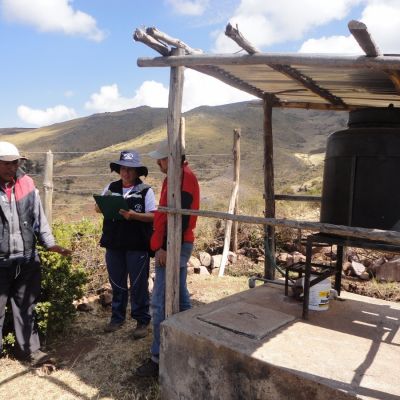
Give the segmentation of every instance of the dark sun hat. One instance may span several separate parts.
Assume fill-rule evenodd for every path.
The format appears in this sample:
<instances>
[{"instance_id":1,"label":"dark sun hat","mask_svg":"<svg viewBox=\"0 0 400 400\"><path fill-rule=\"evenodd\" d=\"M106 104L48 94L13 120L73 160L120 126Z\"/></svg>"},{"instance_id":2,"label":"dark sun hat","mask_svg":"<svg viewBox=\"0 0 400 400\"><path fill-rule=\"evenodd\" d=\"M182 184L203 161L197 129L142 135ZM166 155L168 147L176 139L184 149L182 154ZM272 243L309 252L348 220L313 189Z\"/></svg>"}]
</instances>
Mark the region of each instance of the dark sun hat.
<instances>
[{"instance_id":1,"label":"dark sun hat","mask_svg":"<svg viewBox=\"0 0 400 400\"><path fill-rule=\"evenodd\" d=\"M139 153L133 150L125 150L120 153L120 160L110 163L110 167L111 171L120 172L120 167L123 166L135 169L139 176L148 176L148 171L147 167L142 164L140 160L140 156Z\"/></svg>"}]
</instances>

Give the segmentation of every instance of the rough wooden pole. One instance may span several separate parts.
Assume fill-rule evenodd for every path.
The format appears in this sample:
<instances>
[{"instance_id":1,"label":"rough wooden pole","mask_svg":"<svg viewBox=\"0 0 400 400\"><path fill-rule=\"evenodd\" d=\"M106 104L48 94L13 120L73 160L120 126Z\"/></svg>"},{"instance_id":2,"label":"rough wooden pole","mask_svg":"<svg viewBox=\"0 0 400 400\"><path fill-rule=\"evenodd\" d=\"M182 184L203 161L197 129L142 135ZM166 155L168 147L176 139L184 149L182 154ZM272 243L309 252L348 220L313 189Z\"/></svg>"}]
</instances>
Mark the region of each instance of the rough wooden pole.
<instances>
[{"instance_id":1,"label":"rough wooden pole","mask_svg":"<svg viewBox=\"0 0 400 400\"><path fill-rule=\"evenodd\" d=\"M162 212L175 213L183 215L193 215L199 217L204 217L228 220L237 221L241 223L268 225L279 227L297 229L301 229L333 235L337 235L342 237L359 238L377 242L381 241L387 244L400 246L400 232L394 231L383 230L358 227L353 227L300 220L293 220L258 217L243 215L237 215L215 211L203 210L173 209L159 206L158 211Z\"/></svg>"},{"instance_id":2,"label":"rough wooden pole","mask_svg":"<svg viewBox=\"0 0 400 400\"><path fill-rule=\"evenodd\" d=\"M182 150L182 131L180 128L184 73L183 75L184 67L171 67L170 80L167 127L169 151L168 164L168 206L171 207L181 208ZM167 254L166 273L165 310L165 314L166 318L175 313L179 312L179 280L180 258L182 239L182 216L177 214L168 214ZM185 51L182 49L173 49L172 55L182 55Z\"/></svg>"},{"instance_id":3,"label":"rough wooden pole","mask_svg":"<svg viewBox=\"0 0 400 400\"><path fill-rule=\"evenodd\" d=\"M272 118L272 109L273 101L268 95L263 99L264 117L264 193L265 209L264 213L266 218L275 218L274 178L273 151ZM273 226L264 226L265 262L264 275L266 279L275 279L275 270L274 266L275 254L275 230Z\"/></svg>"},{"instance_id":4,"label":"rough wooden pole","mask_svg":"<svg viewBox=\"0 0 400 400\"><path fill-rule=\"evenodd\" d=\"M240 129L234 129L234 143L233 150L234 172L234 182L237 182L239 187L240 175L240 139L241 133ZM238 222L233 220L232 231L233 229L232 240L232 251L236 253L238 249ZM239 193L238 191L235 201L234 214L238 214L238 203Z\"/></svg>"},{"instance_id":5,"label":"rough wooden pole","mask_svg":"<svg viewBox=\"0 0 400 400\"><path fill-rule=\"evenodd\" d=\"M50 149L46 154L45 168L43 185L44 189L44 211L50 226L52 225L52 211L53 189L54 185L53 184L53 154Z\"/></svg>"},{"instance_id":6,"label":"rough wooden pole","mask_svg":"<svg viewBox=\"0 0 400 400\"><path fill-rule=\"evenodd\" d=\"M219 273L218 276L221 277L223 276L226 263L228 257L230 240L231 236L232 222L231 220L227 220L225 224L225 234L223 252L219 269ZM237 181L234 184L228 209L228 213L232 215L234 208L239 186Z\"/></svg>"}]
</instances>

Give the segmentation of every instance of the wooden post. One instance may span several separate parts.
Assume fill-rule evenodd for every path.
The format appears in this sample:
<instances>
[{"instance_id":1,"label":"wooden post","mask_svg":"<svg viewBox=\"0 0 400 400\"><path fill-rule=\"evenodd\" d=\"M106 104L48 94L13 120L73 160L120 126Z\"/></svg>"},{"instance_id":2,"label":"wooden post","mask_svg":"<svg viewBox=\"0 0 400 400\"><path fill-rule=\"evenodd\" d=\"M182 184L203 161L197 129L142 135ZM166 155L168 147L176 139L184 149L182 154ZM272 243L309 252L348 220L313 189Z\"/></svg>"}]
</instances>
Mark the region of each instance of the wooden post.
<instances>
[{"instance_id":1,"label":"wooden post","mask_svg":"<svg viewBox=\"0 0 400 400\"><path fill-rule=\"evenodd\" d=\"M52 222L52 207L53 183L53 154L50 149L46 154L45 170L44 177L43 185L44 189L44 211L51 228Z\"/></svg>"},{"instance_id":2,"label":"wooden post","mask_svg":"<svg viewBox=\"0 0 400 400\"><path fill-rule=\"evenodd\" d=\"M240 131L236 129L234 131L233 155L234 161L234 176L233 187L230 201L228 209L228 213L233 214L235 209L235 206L237 202L239 186L238 172L236 171L237 165L237 161L238 147L240 153ZM229 250L229 246L231 239L232 221L228 219L225 223L225 232L223 252L219 269L219 273L218 276L221 277L223 276L225 267L227 261Z\"/></svg>"},{"instance_id":3,"label":"wooden post","mask_svg":"<svg viewBox=\"0 0 400 400\"><path fill-rule=\"evenodd\" d=\"M168 104L167 127L169 152L168 163L168 207L181 208L182 150L182 130L180 129L184 74L183 75L184 67L172 67L170 74L169 103ZM180 256L182 240L182 216L177 214L168 214L167 254L166 273L165 304L165 316L166 318L175 313L179 312L179 282ZM172 55L184 55L184 49L173 49Z\"/></svg>"},{"instance_id":4,"label":"wooden post","mask_svg":"<svg viewBox=\"0 0 400 400\"><path fill-rule=\"evenodd\" d=\"M233 150L234 172L234 182L238 182L239 186L240 176L240 139L241 133L239 129L234 129L234 145ZM232 241L232 250L235 254L238 249L238 222L234 220L232 228L233 232ZM235 216L238 212L238 204L239 192L238 191L235 201L234 212Z\"/></svg>"},{"instance_id":5,"label":"wooden post","mask_svg":"<svg viewBox=\"0 0 400 400\"><path fill-rule=\"evenodd\" d=\"M274 178L273 151L272 118L272 109L273 101L268 94L263 100L264 116L264 193L265 209L264 213L266 218L275 218ZM271 280L275 279L275 271L274 267L275 255L275 230L273 226L264 226L265 260L264 277Z\"/></svg>"}]
</instances>

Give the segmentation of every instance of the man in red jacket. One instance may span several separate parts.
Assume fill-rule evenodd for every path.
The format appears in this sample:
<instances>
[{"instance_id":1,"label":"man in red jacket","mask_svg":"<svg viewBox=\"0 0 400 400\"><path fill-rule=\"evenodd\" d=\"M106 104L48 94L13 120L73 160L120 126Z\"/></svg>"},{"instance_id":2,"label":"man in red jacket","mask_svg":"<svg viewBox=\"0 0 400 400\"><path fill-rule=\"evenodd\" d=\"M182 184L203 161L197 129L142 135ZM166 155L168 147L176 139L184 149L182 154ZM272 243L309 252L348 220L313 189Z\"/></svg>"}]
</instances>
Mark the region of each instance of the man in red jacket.
<instances>
[{"instance_id":1,"label":"man in red jacket","mask_svg":"<svg viewBox=\"0 0 400 400\"><path fill-rule=\"evenodd\" d=\"M165 272L167 253L166 249L167 235L167 214L165 213L156 211L154 217L154 230L151 240L151 248L155 252L156 274L151 303L153 326L153 342L151 348L151 357L141 366L136 370L136 374L141 377L158 376L159 351L160 347L160 324L165 318ZM182 216L182 240L180 260L179 297L180 312L191 308L190 298L186 283L187 271L187 265L193 249L194 235L194 230L197 218L196 216ZM181 201L183 209L199 209L199 203L200 195L198 182L196 177L189 167L183 156L182 165L182 174ZM157 160L157 163L161 171L166 174L168 170L168 143L165 139L159 146L157 150L149 153L149 156ZM165 178L162 187L159 204L161 206L167 206L167 178Z\"/></svg>"}]
</instances>

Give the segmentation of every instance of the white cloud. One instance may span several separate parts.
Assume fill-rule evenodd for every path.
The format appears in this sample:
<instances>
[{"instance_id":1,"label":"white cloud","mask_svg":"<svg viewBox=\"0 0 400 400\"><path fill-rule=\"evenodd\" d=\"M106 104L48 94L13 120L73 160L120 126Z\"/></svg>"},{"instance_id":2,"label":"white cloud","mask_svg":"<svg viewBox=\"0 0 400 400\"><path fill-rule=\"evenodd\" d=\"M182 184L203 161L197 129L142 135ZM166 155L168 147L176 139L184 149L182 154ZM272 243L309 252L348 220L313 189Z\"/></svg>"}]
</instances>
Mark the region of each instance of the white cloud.
<instances>
[{"instance_id":1,"label":"white cloud","mask_svg":"<svg viewBox=\"0 0 400 400\"><path fill-rule=\"evenodd\" d=\"M229 86L218 80L190 69L185 69L185 80L183 98L183 103L182 107L183 111L187 111L196 107L203 105L208 105L213 106L255 99L255 97Z\"/></svg>"},{"instance_id":2,"label":"white cloud","mask_svg":"<svg viewBox=\"0 0 400 400\"><path fill-rule=\"evenodd\" d=\"M207 7L210 0L166 0L166 3L171 6L174 12L178 14L196 16L202 15Z\"/></svg>"},{"instance_id":3,"label":"white cloud","mask_svg":"<svg viewBox=\"0 0 400 400\"><path fill-rule=\"evenodd\" d=\"M98 112L105 112L118 111L143 105L147 105L153 107L167 107L168 103L168 89L166 88L160 83L153 81L145 81L136 92L134 97L123 97L119 92L117 84L110 85L101 87L99 92L92 94L89 101L84 104L86 109Z\"/></svg>"},{"instance_id":4,"label":"white cloud","mask_svg":"<svg viewBox=\"0 0 400 400\"><path fill-rule=\"evenodd\" d=\"M346 53L359 54L363 54L363 52L355 40L352 36L333 36L329 37L324 37L317 39L310 39L303 43L298 52L305 53L331 53L342 54Z\"/></svg>"},{"instance_id":5,"label":"white cloud","mask_svg":"<svg viewBox=\"0 0 400 400\"><path fill-rule=\"evenodd\" d=\"M2 0L1 5L4 16L9 20L32 26L43 32L61 32L67 35L75 35L82 36L95 41L100 41L104 39L105 35L97 26L96 21L93 17L81 11L73 9L71 5L73 0Z\"/></svg>"},{"instance_id":6,"label":"white cloud","mask_svg":"<svg viewBox=\"0 0 400 400\"><path fill-rule=\"evenodd\" d=\"M96 112L113 112L145 105L153 107L168 108L168 95L169 89L162 84L154 81L145 81L135 93L135 97L123 97L120 93L117 84L102 86L98 92L91 95L89 101L85 103L85 109ZM187 111L193 108L203 105L219 105L254 99L254 97L244 92L240 91L225 84L216 79L189 69L185 69L185 79L182 110Z\"/></svg>"},{"instance_id":7,"label":"white cloud","mask_svg":"<svg viewBox=\"0 0 400 400\"><path fill-rule=\"evenodd\" d=\"M17 110L18 115L21 120L26 123L36 126L46 126L54 123L66 121L72 119L77 118L77 115L74 109L67 107L63 105L58 105L54 107L45 109L47 110L34 109L24 105L20 105Z\"/></svg>"},{"instance_id":8,"label":"white cloud","mask_svg":"<svg viewBox=\"0 0 400 400\"><path fill-rule=\"evenodd\" d=\"M283 0L277 1L255 0L241 0L241 1L230 21L234 27L237 23L239 29L248 40L261 51L263 47L292 40L300 40L307 32L316 27L324 25L335 20L341 20L350 12L351 8L366 0L337 0L333 1L309 0ZM239 49L236 44L222 33L220 33L215 43L214 51L219 52L231 52Z\"/></svg>"},{"instance_id":9,"label":"white cloud","mask_svg":"<svg viewBox=\"0 0 400 400\"><path fill-rule=\"evenodd\" d=\"M396 0L368 0L365 7L362 12L360 20L365 23L373 39L383 53L400 53L400 45L398 41L400 34L400 1ZM352 35L347 36L334 36L308 39L300 48L299 52L320 53L351 53L364 54L362 50L355 40Z\"/></svg>"},{"instance_id":10,"label":"white cloud","mask_svg":"<svg viewBox=\"0 0 400 400\"><path fill-rule=\"evenodd\" d=\"M363 10L361 20L367 25L368 29L381 51L388 53L400 53L400 45L399 41L400 33L400 1L396 0L372 0L368 6Z\"/></svg>"}]
</instances>

